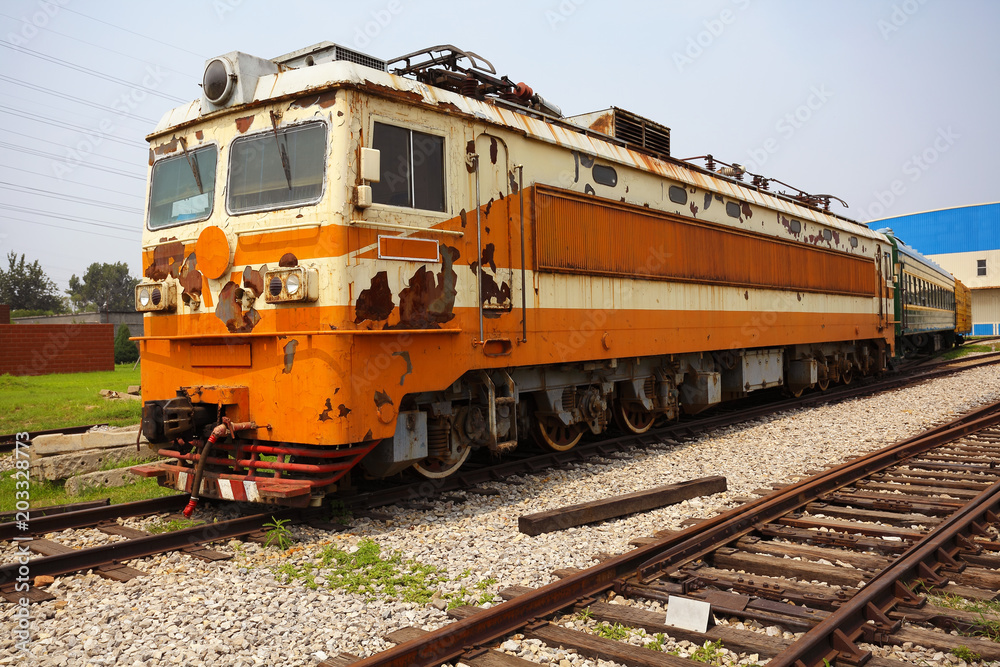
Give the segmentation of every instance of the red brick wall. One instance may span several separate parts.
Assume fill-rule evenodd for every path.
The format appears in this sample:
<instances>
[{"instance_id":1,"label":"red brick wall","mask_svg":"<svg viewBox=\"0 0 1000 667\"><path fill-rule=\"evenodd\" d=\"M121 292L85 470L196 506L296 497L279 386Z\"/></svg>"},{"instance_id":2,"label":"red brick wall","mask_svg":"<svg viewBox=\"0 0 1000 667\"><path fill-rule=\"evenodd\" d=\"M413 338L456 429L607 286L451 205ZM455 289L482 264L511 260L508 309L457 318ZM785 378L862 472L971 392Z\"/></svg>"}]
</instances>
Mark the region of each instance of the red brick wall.
<instances>
[{"instance_id":1,"label":"red brick wall","mask_svg":"<svg viewBox=\"0 0 1000 667\"><path fill-rule=\"evenodd\" d=\"M0 305L0 325L10 324L10 305Z\"/></svg>"},{"instance_id":2,"label":"red brick wall","mask_svg":"<svg viewBox=\"0 0 1000 667\"><path fill-rule=\"evenodd\" d=\"M0 374L23 375L41 375L55 373L114 370L114 324L70 324L66 325L0 324Z\"/></svg>"}]
</instances>

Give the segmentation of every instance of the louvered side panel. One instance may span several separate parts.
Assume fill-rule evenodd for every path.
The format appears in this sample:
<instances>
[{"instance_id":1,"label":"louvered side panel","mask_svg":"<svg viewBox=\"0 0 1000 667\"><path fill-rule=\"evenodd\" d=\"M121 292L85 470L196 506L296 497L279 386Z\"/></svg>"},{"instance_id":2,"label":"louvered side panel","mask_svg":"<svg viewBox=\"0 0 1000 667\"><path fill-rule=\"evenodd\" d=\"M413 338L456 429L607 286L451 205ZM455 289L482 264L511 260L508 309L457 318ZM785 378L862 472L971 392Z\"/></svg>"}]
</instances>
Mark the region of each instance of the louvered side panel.
<instances>
[{"instance_id":1,"label":"louvered side panel","mask_svg":"<svg viewBox=\"0 0 1000 667\"><path fill-rule=\"evenodd\" d=\"M534 200L537 270L685 282L692 282L855 295L873 296L877 289L877 276L874 264L871 260L671 215L543 187L536 187Z\"/></svg>"}]
</instances>

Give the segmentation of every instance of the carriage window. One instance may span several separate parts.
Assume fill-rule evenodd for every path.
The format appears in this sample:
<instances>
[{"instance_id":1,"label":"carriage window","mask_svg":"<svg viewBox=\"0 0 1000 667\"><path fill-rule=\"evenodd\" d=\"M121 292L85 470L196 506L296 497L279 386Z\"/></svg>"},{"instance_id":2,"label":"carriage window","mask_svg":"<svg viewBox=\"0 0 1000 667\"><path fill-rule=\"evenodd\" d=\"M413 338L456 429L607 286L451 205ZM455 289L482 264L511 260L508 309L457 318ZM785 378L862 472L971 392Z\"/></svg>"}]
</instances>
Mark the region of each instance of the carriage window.
<instances>
[{"instance_id":1,"label":"carriage window","mask_svg":"<svg viewBox=\"0 0 1000 667\"><path fill-rule=\"evenodd\" d=\"M238 213L296 206L317 202L322 197L326 156L326 129L323 123L310 123L303 125L271 131L237 139L233 142L230 157L228 205L231 212Z\"/></svg>"},{"instance_id":2,"label":"carriage window","mask_svg":"<svg viewBox=\"0 0 1000 667\"><path fill-rule=\"evenodd\" d=\"M380 151L380 182L371 184L374 203L436 211L445 211L444 166L444 139L434 135L376 122L371 147Z\"/></svg>"},{"instance_id":3,"label":"carriage window","mask_svg":"<svg viewBox=\"0 0 1000 667\"><path fill-rule=\"evenodd\" d=\"M179 155L157 161L153 166L150 189L148 223L150 229L204 220L211 215L214 202L214 191L216 178L217 148L213 145L190 151L185 155Z\"/></svg>"},{"instance_id":4,"label":"carriage window","mask_svg":"<svg viewBox=\"0 0 1000 667\"><path fill-rule=\"evenodd\" d=\"M986 276L987 272L986 259L978 259L977 262L977 276Z\"/></svg>"},{"instance_id":5,"label":"carriage window","mask_svg":"<svg viewBox=\"0 0 1000 667\"><path fill-rule=\"evenodd\" d=\"M592 173L595 181L599 184L611 187L617 186L617 175L616 170L612 167L604 165L594 165L592 169Z\"/></svg>"},{"instance_id":6,"label":"carriage window","mask_svg":"<svg viewBox=\"0 0 1000 667\"><path fill-rule=\"evenodd\" d=\"M677 186L670 186L668 193L669 198L672 202L683 205L687 203L687 193L684 188Z\"/></svg>"}]
</instances>

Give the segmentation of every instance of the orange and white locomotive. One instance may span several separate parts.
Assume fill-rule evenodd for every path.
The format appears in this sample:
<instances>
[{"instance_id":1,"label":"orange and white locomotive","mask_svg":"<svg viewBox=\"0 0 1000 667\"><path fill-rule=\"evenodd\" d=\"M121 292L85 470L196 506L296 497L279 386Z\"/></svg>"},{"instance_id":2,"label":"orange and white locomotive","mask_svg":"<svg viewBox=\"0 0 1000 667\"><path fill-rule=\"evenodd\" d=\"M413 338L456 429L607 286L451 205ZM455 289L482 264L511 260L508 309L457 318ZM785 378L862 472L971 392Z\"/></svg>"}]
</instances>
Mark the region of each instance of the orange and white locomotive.
<instances>
[{"instance_id":1,"label":"orange and white locomotive","mask_svg":"<svg viewBox=\"0 0 1000 667\"><path fill-rule=\"evenodd\" d=\"M632 433L764 387L782 386L793 393L883 370L893 345L893 285L886 238L824 209L822 196L775 194L759 176L748 184L739 165L704 167L670 157L668 128L618 108L569 118L525 85L510 81L476 54L445 45L384 62L328 42L268 61L234 51L206 63L202 99L168 112L152 134L142 282L136 289L137 309L146 313L142 350L143 434L173 460L135 469L169 486L210 497L301 505L318 501L357 466L376 478L411 470L431 478L458 470L474 448L508 452L529 437L553 450L572 448L585 433L602 433L612 422Z\"/></svg>"}]
</instances>

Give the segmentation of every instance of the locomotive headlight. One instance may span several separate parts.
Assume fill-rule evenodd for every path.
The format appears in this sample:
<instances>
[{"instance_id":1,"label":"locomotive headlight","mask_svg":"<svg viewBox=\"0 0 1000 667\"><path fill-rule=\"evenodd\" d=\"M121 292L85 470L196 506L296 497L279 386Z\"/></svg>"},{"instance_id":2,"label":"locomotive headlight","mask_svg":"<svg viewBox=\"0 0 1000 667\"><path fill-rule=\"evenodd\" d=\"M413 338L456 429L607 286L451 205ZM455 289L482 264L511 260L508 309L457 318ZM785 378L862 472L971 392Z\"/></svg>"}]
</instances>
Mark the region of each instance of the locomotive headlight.
<instances>
[{"instance_id":1,"label":"locomotive headlight","mask_svg":"<svg viewBox=\"0 0 1000 667\"><path fill-rule=\"evenodd\" d=\"M299 266L279 268L266 272L265 277L265 282L267 286L265 297L266 303L282 303L315 301L318 297L318 272L314 269L310 269Z\"/></svg>"},{"instance_id":2,"label":"locomotive headlight","mask_svg":"<svg viewBox=\"0 0 1000 667\"><path fill-rule=\"evenodd\" d=\"M137 285L135 289L136 309L139 312L174 311L176 306L176 288L173 283L159 282L148 282Z\"/></svg>"},{"instance_id":3,"label":"locomotive headlight","mask_svg":"<svg viewBox=\"0 0 1000 667\"><path fill-rule=\"evenodd\" d=\"M299 290L301 286L300 279L297 274L291 273L293 274L289 274L285 282L285 287L289 296L294 296Z\"/></svg>"},{"instance_id":4,"label":"locomotive headlight","mask_svg":"<svg viewBox=\"0 0 1000 667\"><path fill-rule=\"evenodd\" d=\"M213 104L218 105L224 104L232 94L235 87L237 78L231 63L226 58L215 58L209 63L204 72L202 85L206 99Z\"/></svg>"}]
</instances>

